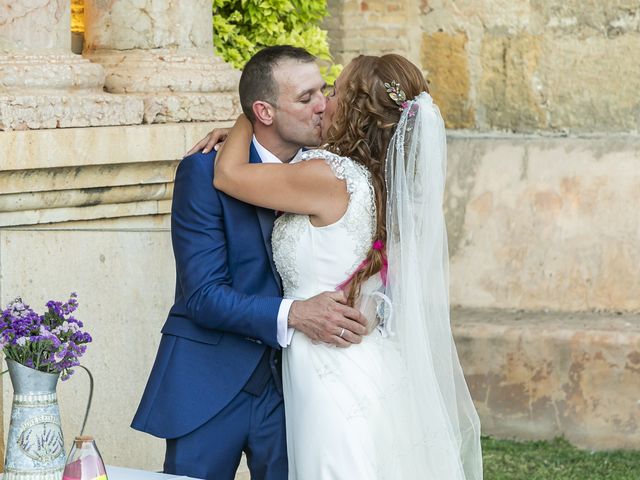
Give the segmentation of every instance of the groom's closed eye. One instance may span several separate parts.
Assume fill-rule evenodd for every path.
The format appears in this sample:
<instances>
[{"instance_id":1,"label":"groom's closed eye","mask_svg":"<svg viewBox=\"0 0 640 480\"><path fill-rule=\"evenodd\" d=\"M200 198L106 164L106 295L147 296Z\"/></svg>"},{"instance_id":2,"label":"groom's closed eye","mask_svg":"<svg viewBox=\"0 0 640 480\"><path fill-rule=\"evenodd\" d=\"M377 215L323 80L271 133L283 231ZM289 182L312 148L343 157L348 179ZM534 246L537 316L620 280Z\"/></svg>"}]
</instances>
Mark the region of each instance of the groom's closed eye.
<instances>
[{"instance_id":1,"label":"groom's closed eye","mask_svg":"<svg viewBox=\"0 0 640 480\"><path fill-rule=\"evenodd\" d=\"M302 103L309 103L313 97L318 91L317 89L307 89L301 92L300 92L296 100Z\"/></svg>"}]
</instances>

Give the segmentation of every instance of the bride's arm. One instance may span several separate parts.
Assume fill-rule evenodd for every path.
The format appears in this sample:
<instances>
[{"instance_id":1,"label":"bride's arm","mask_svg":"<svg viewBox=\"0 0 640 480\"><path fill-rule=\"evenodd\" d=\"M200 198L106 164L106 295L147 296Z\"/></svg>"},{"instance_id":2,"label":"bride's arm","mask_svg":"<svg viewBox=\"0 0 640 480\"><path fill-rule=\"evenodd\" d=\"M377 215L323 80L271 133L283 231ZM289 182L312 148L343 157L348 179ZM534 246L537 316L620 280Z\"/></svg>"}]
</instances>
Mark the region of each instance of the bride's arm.
<instances>
[{"instance_id":1,"label":"bride's arm","mask_svg":"<svg viewBox=\"0 0 640 480\"><path fill-rule=\"evenodd\" d=\"M252 125L245 116L241 115L229 133L227 140L217 154L214 177L214 186L225 193L244 202L276 210L316 216L322 218L334 219L343 213L348 202L348 194L343 180L337 179L326 162L318 158L293 164L249 164L250 145L253 133Z\"/></svg>"}]
</instances>

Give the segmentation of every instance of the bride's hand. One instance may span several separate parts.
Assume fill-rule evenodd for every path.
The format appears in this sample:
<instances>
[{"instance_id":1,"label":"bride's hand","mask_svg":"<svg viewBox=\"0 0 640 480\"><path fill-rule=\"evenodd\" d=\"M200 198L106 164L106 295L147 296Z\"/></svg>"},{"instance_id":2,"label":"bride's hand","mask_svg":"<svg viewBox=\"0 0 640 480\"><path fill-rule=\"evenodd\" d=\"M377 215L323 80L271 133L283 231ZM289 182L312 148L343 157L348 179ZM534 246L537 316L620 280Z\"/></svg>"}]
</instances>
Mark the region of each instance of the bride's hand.
<instances>
[{"instance_id":1,"label":"bride's hand","mask_svg":"<svg viewBox=\"0 0 640 480\"><path fill-rule=\"evenodd\" d=\"M202 150L203 154L209 153L212 149L217 151L227 138L230 128L215 128L202 139L193 146L185 155L185 157Z\"/></svg>"}]
</instances>

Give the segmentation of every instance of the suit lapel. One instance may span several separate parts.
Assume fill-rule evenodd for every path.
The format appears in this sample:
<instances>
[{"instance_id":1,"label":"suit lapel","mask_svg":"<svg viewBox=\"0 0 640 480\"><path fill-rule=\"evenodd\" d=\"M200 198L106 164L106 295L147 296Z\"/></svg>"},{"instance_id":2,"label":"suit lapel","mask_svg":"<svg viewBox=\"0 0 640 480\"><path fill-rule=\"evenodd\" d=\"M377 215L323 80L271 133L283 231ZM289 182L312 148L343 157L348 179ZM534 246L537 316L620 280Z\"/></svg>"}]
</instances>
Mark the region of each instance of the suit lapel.
<instances>
[{"instance_id":1,"label":"suit lapel","mask_svg":"<svg viewBox=\"0 0 640 480\"><path fill-rule=\"evenodd\" d=\"M255 209L261 229L263 241L274 277L280 289L282 290L281 280L274 263L271 242L271 238L275 217L275 213L273 210L260 207L255 207ZM250 163L262 163L262 162L252 142L250 152Z\"/></svg>"}]
</instances>

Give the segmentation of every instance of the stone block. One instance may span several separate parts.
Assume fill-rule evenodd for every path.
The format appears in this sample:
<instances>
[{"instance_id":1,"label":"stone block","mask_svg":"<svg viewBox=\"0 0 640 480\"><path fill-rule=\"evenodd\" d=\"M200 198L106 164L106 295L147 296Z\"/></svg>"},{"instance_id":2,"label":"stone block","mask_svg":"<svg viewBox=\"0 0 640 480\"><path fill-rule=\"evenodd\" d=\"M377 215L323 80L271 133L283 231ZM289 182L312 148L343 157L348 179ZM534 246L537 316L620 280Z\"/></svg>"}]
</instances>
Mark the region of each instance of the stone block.
<instances>
[{"instance_id":1,"label":"stone block","mask_svg":"<svg viewBox=\"0 0 640 480\"><path fill-rule=\"evenodd\" d=\"M50 298L63 300L72 291L78 291L80 306L75 317L84 322L93 339L82 361L92 372L96 380L93 402L85 433L95 436L105 463L157 471L162 468L164 441L132 430L129 426L142 394L160 339L160 329L173 300L175 274L167 215L160 218L156 216L131 220L123 219L91 223L77 222L59 225L57 230L13 229L0 229L0 289L2 306L18 295L40 312ZM70 380L57 385L66 452L80 428L88 394L88 379L81 369ZM10 413L11 393L10 382L3 382L3 396L5 423Z\"/></svg>"},{"instance_id":2,"label":"stone block","mask_svg":"<svg viewBox=\"0 0 640 480\"><path fill-rule=\"evenodd\" d=\"M548 121L548 129L577 132L636 132L640 130L640 61L634 61L640 49L640 34L625 34L612 38L596 35L584 38L573 35L546 35L541 45L542 54L539 60L538 70L535 75L540 86Z\"/></svg>"},{"instance_id":3,"label":"stone block","mask_svg":"<svg viewBox=\"0 0 640 480\"><path fill-rule=\"evenodd\" d=\"M0 130L10 130L43 129L138 124L142 122L143 102L133 97L92 92L73 94L61 92L37 93L29 92L4 95L0 95Z\"/></svg>"},{"instance_id":4,"label":"stone block","mask_svg":"<svg viewBox=\"0 0 640 480\"><path fill-rule=\"evenodd\" d=\"M93 190L100 191L126 186L143 187L169 183L173 181L178 160L168 160L125 164L95 165L88 165L81 167L67 167L0 171L0 205L4 198L11 196L31 195L35 199L39 193L49 194L57 191L62 193L76 190L87 191ZM7 210L0 207L0 211ZM9 202L3 205L8 206Z\"/></svg>"},{"instance_id":5,"label":"stone block","mask_svg":"<svg viewBox=\"0 0 640 480\"><path fill-rule=\"evenodd\" d=\"M199 52L183 52L172 49L157 49L148 51L144 50L121 51L107 50L92 51L85 54L87 58L103 66L105 71L105 90L114 93L159 93L163 94L182 93L208 93L221 92L237 94L237 89L240 73L212 53L206 54Z\"/></svg>"},{"instance_id":6,"label":"stone block","mask_svg":"<svg viewBox=\"0 0 640 480\"><path fill-rule=\"evenodd\" d=\"M549 0L539 1L531 2L533 14L539 19L540 28L561 35L572 36L576 39L586 36L603 36L611 38L622 34L640 31L640 4L633 0L609 0L605 2L594 0Z\"/></svg>"},{"instance_id":7,"label":"stone block","mask_svg":"<svg viewBox=\"0 0 640 480\"><path fill-rule=\"evenodd\" d=\"M17 212L33 210L45 211L43 210L76 207L88 207L101 204L119 204L155 200L172 199L172 182L143 185L133 185L90 188L46 191L40 192L26 192L11 194L0 194L0 227L2 223L1 218L4 212Z\"/></svg>"},{"instance_id":8,"label":"stone block","mask_svg":"<svg viewBox=\"0 0 640 480\"><path fill-rule=\"evenodd\" d=\"M423 34L422 45L422 67L428 71L428 78L432 95L442 112L447 128L470 128L475 124L474 111L470 101L470 93L471 83L466 45L468 40L466 33L458 33L452 34L441 32L430 34Z\"/></svg>"},{"instance_id":9,"label":"stone block","mask_svg":"<svg viewBox=\"0 0 640 480\"><path fill-rule=\"evenodd\" d=\"M632 206L640 202L640 136L596 137L588 139L517 137L496 138L450 135L448 146L448 176L445 202L451 253L451 300L453 304L476 308L510 308L530 310L607 311L640 312L640 278L637 267L640 263L640 217Z\"/></svg>"},{"instance_id":10,"label":"stone block","mask_svg":"<svg viewBox=\"0 0 640 480\"><path fill-rule=\"evenodd\" d=\"M485 122L489 128L519 131L531 131L546 127L545 113L542 106L543 102L542 94L537 87L536 80L542 53L541 37L521 33L517 36L484 34L481 53L482 77L480 82L478 100L484 114Z\"/></svg>"},{"instance_id":11,"label":"stone block","mask_svg":"<svg viewBox=\"0 0 640 480\"><path fill-rule=\"evenodd\" d=\"M360 1L360 8L361 12L383 14L386 10L386 1L382 0L368 0L364 1Z\"/></svg>"},{"instance_id":12,"label":"stone block","mask_svg":"<svg viewBox=\"0 0 640 480\"><path fill-rule=\"evenodd\" d=\"M163 215L170 211L174 174L179 160L196 141L217 124L199 124L192 123L161 126L146 126L7 132L0 135L0 149L7 152L8 160L3 162L0 174L0 227L10 227L137 216L141 217Z\"/></svg>"},{"instance_id":13,"label":"stone block","mask_svg":"<svg viewBox=\"0 0 640 480\"><path fill-rule=\"evenodd\" d=\"M640 315L624 315L517 312L500 310L452 310L454 337L467 382L480 416L483 433L502 438L547 439L563 436L578 447L596 450L621 449L640 449L640 404L637 399L640 382Z\"/></svg>"},{"instance_id":14,"label":"stone block","mask_svg":"<svg viewBox=\"0 0 640 480\"><path fill-rule=\"evenodd\" d=\"M515 33L519 31L526 30L530 26L532 10L531 2L527 0L464 0L455 2L455 10L450 8L445 9L454 14L458 25L465 25L469 31L471 26L475 26L480 25L483 30L488 31L493 31L499 28L506 32ZM445 24L439 28L447 27Z\"/></svg>"},{"instance_id":15,"label":"stone block","mask_svg":"<svg viewBox=\"0 0 640 480\"><path fill-rule=\"evenodd\" d=\"M65 222L128 217L142 217L160 215L170 213L170 202L158 200L145 200L136 202L101 204L97 205L60 207L60 208L8 211L0 211L0 228L9 227L48 224L57 224Z\"/></svg>"},{"instance_id":16,"label":"stone block","mask_svg":"<svg viewBox=\"0 0 640 480\"><path fill-rule=\"evenodd\" d=\"M141 125L114 127L78 128L5 132L0 135L0 151L6 152L6 156L0 157L0 171L12 171L112 165L119 165L124 175L131 175L134 179L143 178L129 168L139 168L135 164L150 164L144 174L147 179L153 178L153 168L157 168L158 177L164 175L165 170L157 165L153 167L153 162L179 160L199 140L212 129L221 126L229 126L229 122L193 122L193 123ZM104 174L101 181L108 182L117 173L112 170L108 172L89 172L87 178L79 172L78 176L86 179L82 182L90 182L89 177L97 178ZM76 174L63 170L55 170L60 186L71 180L66 176ZM35 177L31 187L38 190L39 186L36 180L42 177ZM0 176L0 186L9 185L1 183L5 177ZM12 188L12 192L19 191Z\"/></svg>"},{"instance_id":17,"label":"stone block","mask_svg":"<svg viewBox=\"0 0 640 480\"><path fill-rule=\"evenodd\" d=\"M228 121L235 120L242 111L236 92L222 92L220 93L186 93L166 94L162 93L150 94L138 94L144 100L144 123L194 122Z\"/></svg>"},{"instance_id":18,"label":"stone block","mask_svg":"<svg viewBox=\"0 0 640 480\"><path fill-rule=\"evenodd\" d=\"M409 19L407 13L400 11L388 11L382 13L380 19L379 23L385 25L395 25L405 27L405 32Z\"/></svg>"}]
</instances>

